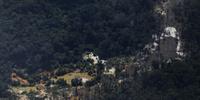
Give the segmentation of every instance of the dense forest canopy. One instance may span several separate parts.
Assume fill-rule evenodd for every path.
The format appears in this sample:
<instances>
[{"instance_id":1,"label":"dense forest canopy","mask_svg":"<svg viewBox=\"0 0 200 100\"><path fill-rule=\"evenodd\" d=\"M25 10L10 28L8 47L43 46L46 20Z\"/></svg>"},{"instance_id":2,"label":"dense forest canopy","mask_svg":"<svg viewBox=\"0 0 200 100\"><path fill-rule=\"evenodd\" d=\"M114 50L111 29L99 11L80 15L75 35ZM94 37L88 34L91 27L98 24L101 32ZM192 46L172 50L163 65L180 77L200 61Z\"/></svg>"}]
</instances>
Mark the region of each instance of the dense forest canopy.
<instances>
[{"instance_id":1,"label":"dense forest canopy","mask_svg":"<svg viewBox=\"0 0 200 100\"><path fill-rule=\"evenodd\" d=\"M37 69L47 69L53 66L79 62L83 53L87 51L92 51L94 52L104 59L116 56L120 56L131 55L142 48L147 43L151 40L151 35L157 33L159 29L159 21L155 17L152 10L153 4L152 0L77 0L1 0L0 5L0 50L1 78L0 76L1 90L5 91L10 75L12 68L24 68L28 70L28 72L34 73Z\"/></svg>"},{"instance_id":2,"label":"dense forest canopy","mask_svg":"<svg viewBox=\"0 0 200 100\"><path fill-rule=\"evenodd\" d=\"M152 34L158 33L159 27L159 20L155 19L152 9L153 5L152 1L140 0L77 0L15 0L9 0L7 1L3 1L1 5L1 31L1 49L0 53L3 60L9 61L13 63L13 66L24 67L32 67L37 69L39 67L47 67L75 62L79 61L83 53L87 51L92 51L104 58L115 57L113 56L132 55L137 51L144 47L144 45L150 41Z\"/></svg>"}]
</instances>

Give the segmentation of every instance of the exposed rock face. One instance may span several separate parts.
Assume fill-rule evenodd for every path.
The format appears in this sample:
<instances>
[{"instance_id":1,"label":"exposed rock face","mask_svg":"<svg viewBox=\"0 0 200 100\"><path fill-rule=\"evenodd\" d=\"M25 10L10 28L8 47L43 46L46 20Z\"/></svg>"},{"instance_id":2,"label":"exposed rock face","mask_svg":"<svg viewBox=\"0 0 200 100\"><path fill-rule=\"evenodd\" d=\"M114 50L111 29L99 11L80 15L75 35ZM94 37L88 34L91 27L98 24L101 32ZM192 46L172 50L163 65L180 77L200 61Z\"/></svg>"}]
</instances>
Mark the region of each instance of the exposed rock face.
<instances>
[{"instance_id":1,"label":"exposed rock face","mask_svg":"<svg viewBox=\"0 0 200 100\"><path fill-rule=\"evenodd\" d=\"M174 38L179 39L179 35L178 37L179 34L176 29L175 27L166 27L164 30L164 34L163 32L161 36L162 38L166 37L170 37Z\"/></svg>"},{"instance_id":2,"label":"exposed rock face","mask_svg":"<svg viewBox=\"0 0 200 100\"><path fill-rule=\"evenodd\" d=\"M160 48L159 46L160 50L159 49L161 57L165 60L173 58L177 57L176 56L176 50L177 44L176 39L175 39L171 37L167 37L167 38L160 40Z\"/></svg>"},{"instance_id":3,"label":"exposed rock face","mask_svg":"<svg viewBox=\"0 0 200 100\"><path fill-rule=\"evenodd\" d=\"M166 27L164 31L164 33L162 33L160 39L160 44L159 42L160 46L160 53L164 60L173 59L177 57L179 54L177 53L182 51L180 51L181 47L180 35L177 31L175 27Z\"/></svg>"},{"instance_id":4,"label":"exposed rock face","mask_svg":"<svg viewBox=\"0 0 200 100\"><path fill-rule=\"evenodd\" d=\"M183 44L180 37L181 37L181 35L178 31L176 27L177 27L177 23L178 23L175 19L175 15L172 9L173 9L173 7L180 3L180 0L179 1L173 0L163 0L165 1L161 1L160 5L155 5L159 7L160 7L161 10L167 14L163 15L164 14L157 12L160 14L164 16L163 22L164 22L163 26L164 26L163 32L161 32L159 39L157 38L158 36L156 35L153 37L154 41L153 45L155 45L155 43L158 43L157 47L160 47L158 48L156 53L159 53L161 58L164 60L173 59L180 57L180 56L183 57L184 55L182 47L182 43Z\"/></svg>"},{"instance_id":5,"label":"exposed rock face","mask_svg":"<svg viewBox=\"0 0 200 100\"><path fill-rule=\"evenodd\" d=\"M29 85L30 83L26 80L22 78L15 73L11 73L11 81L19 82L21 85Z\"/></svg>"},{"instance_id":6,"label":"exposed rock face","mask_svg":"<svg viewBox=\"0 0 200 100\"><path fill-rule=\"evenodd\" d=\"M181 27L180 23L175 19L175 15L173 11L173 7L180 5L181 1L179 0L162 0L158 2L154 9L155 13L159 14L163 19L163 23L161 26L163 27L162 31L158 34L155 33L152 37L153 41L145 46L144 48L144 52L141 52L136 55L136 57L139 67L140 67L138 72L146 71L150 71L154 68L152 67L159 66L157 67L161 68L161 63L164 62L169 63L174 59L180 59L184 58L185 54L183 51L183 43L181 39ZM157 64L159 65L155 65L155 61Z\"/></svg>"}]
</instances>

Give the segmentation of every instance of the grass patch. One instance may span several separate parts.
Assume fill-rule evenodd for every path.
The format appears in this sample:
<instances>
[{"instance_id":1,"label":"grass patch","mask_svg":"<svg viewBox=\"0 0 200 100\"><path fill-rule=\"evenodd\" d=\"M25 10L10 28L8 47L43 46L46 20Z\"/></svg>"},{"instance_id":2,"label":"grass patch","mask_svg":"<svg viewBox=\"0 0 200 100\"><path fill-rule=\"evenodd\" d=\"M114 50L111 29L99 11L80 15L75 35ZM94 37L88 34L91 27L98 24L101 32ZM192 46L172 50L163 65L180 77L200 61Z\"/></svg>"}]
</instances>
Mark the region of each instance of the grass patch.
<instances>
[{"instance_id":1,"label":"grass patch","mask_svg":"<svg viewBox=\"0 0 200 100\"><path fill-rule=\"evenodd\" d=\"M75 78L86 78L90 80L94 78L93 77L89 75L87 75L89 74L85 72L79 73L81 72L71 72L73 73L68 73L62 76L58 76L56 80L55 78L52 80L57 81L59 79L64 79L67 83L67 84L71 85L71 80Z\"/></svg>"},{"instance_id":2,"label":"grass patch","mask_svg":"<svg viewBox=\"0 0 200 100\"><path fill-rule=\"evenodd\" d=\"M16 93L20 94L26 92L24 93L36 92L37 90L35 86L24 86L26 87L18 86L12 86L11 89L12 89L14 93Z\"/></svg>"}]
</instances>

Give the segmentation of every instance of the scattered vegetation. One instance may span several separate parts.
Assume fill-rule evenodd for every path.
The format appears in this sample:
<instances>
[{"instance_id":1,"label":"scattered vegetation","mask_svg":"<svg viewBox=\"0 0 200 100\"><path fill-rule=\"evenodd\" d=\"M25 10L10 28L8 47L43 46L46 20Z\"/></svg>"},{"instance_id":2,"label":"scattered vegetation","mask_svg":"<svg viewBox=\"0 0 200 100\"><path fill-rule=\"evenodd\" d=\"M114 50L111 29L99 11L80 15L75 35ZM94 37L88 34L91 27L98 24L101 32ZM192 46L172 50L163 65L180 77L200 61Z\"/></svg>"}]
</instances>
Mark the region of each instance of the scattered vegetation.
<instances>
[{"instance_id":1,"label":"scattered vegetation","mask_svg":"<svg viewBox=\"0 0 200 100\"><path fill-rule=\"evenodd\" d=\"M6 91L11 84L10 75L14 69L19 69L18 72L22 73L23 78L17 78L21 80L26 79L31 83L27 86L22 86L17 82L12 84L11 89L16 93L33 93L38 91L36 86L41 80L44 81L42 88L52 87L52 93L63 93L65 88L58 87L71 85L71 80L78 78L85 78L90 80L97 79L101 84L96 85L97 82L89 81L86 85L84 94L82 98L94 100L152 100L199 100L200 82L200 36L199 19L200 4L199 0L183 0L184 6L177 6L174 10L177 20L183 28L181 34L184 39L185 49L187 53L186 59L182 61L174 61L170 64L163 64L161 69L159 69L159 61L152 64L156 69L151 72L147 72L134 77L136 69L132 68L128 68L122 73L124 67L134 67L131 60L122 59L116 59L132 55L136 55L137 51L141 51L145 44L152 41L152 34L160 33L162 29L162 17L156 15L153 10L155 2L160 0L66 0L3 0L0 3L0 59L0 97L11 96ZM88 66L90 64L82 62L82 54L86 51L93 52L103 59L114 58L109 60L108 67L116 67L117 76L102 75L101 72L104 65ZM42 74L37 74L45 70L51 71L56 69L55 73L50 73L46 72ZM80 72L73 72L77 69L80 69ZM91 75L96 72L96 78ZM97 66L98 71L92 69ZM54 88L51 84L56 85Z\"/></svg>"}]
</instances>

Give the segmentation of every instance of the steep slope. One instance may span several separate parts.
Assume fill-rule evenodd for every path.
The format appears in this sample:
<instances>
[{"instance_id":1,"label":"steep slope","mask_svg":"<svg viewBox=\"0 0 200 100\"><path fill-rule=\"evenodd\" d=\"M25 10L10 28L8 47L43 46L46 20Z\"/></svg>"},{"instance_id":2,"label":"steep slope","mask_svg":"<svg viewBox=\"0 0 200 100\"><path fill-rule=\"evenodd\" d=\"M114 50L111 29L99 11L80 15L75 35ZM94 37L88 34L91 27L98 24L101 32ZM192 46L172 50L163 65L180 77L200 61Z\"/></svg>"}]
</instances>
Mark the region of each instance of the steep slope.
<instances>
[{"instance_id":1,"label":"steep slope","mask_svg":"<svg viewBox=\"0 0 200 100\"><path fill-rule=\"evenodd\" d=\"M156 62L157 62L158 65L157 66L161 67L161 65L160 65L162 62L171 63L172 60L178 59L180 60L184 58L186 54L183 52L184 48L183 46L184 44L181 37L181 32L182 30L181 23L176 20L175 15L174 8L177 6L183 6L182 3L184 1L168 0L164 0L166 1L161 1L156 3L154 10L158 17L161 17L162 21L161 28L162 28L160 32L152 35L153 42L152 42L148 44L144 47L144 51L141 53L139 53L139 55L137 59L141 66L145 66L146 67L141 67L143 71L144 70L152 70L153 68L152 64Z\"/></svg>"},{"instance_id":2,"label":"steep slope","mask_svg":"<svg viewBox=\"0 0 200 100\"><path fill-rule=\"evenodd\" d=\"M138 52L134 57L130 57L128 61L122 58L119 60L114 59L113 62L114 62L113 66L121 67L128 66L134 69L136 66L139 70L136 72L142 75L140 76L131 75L133 79L126 77L130 77L129 75L120 73L121 77L125 77L128 79L121 81L119 85L116 78L110 77L105 77L101 82L103 83L100 89L95 93L99 93L100 96L96 95L97 100L112 100L110 99L119 100L175 100L197 100L200 98L199 95L199 64L199 35L199 12L200 4L199 0L157 0L159 1L155 7L155 12L159 15L158 19L162 18L162 28L160 32L152 36L153 41L145 46L144 51ZM180 8L175 12L174 8ZM188 56L188 52L192 52L189 57ZM182 15L177 16L177 12ZM187 19L186 24L183 20ZM189 49L191 51L185 51ZM127 65L131 63L133 65ZM130 70L133 72L136 70ZM186 43L187 45L188 48L186 48ZM125 62L125 64L120 62ZM184 13L187 12L187 14Z\"/></svg>"}]
</instances>

